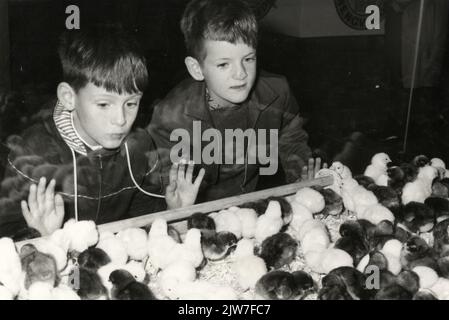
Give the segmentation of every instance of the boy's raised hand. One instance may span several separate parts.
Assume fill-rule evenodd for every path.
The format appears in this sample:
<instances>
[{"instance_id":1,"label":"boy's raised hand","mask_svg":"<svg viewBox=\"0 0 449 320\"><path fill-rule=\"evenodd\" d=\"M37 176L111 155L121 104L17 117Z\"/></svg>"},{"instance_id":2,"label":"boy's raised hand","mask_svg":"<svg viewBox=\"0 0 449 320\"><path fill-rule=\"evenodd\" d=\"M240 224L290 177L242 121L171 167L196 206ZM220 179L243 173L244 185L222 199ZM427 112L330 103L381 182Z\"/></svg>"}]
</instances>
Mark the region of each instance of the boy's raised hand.
<instances>
[{"instance_id":1,"label":"boy's raised hand","mask_svg":"<svg viewBox=\"0 0 449 320\"><path fill-rule=\"evenodd\" d=\"M193 205L196 199L200 185L206 171L202 168L194 181L192 181L193 177L194 163L191 161L182 161L178 164L173 164L170 170L169 177L169 184L167 187L165 196L168 209L173 209ZM187 165L187 171L186 168L186 163Z\"/></svg>"},{"instance_id":2,"label":"boy's raised hand","mask_svg":"<svg viewBox=\"0 0 449 320\"><path fill-rule=\"evenodd\" d=\"M308 166L304 166L301 173L301 180L309 180L314 179L315 176L318 171L323 168L327 168L327 163L324 163L322 167L321 166L321 158L317 157L319 158L309 158L308 162Z\"/></svg>"},{"instance_id":3,"label":"boy's raised hand","mask_svg":"<svg viewBox=\"0 0 449 320\"><path fill-rule=\"evenodd\" d=\"M64 203L61 195L54 192L55 185L56 183L54 179L46 187L46 178L42 176L37 187L34 183L30 187L28 201L22 200L21 204L22 212L28 226L37 230L44 236L52 234L56 230L61 228L64 217Z\"/></svg>"}]
</instances>

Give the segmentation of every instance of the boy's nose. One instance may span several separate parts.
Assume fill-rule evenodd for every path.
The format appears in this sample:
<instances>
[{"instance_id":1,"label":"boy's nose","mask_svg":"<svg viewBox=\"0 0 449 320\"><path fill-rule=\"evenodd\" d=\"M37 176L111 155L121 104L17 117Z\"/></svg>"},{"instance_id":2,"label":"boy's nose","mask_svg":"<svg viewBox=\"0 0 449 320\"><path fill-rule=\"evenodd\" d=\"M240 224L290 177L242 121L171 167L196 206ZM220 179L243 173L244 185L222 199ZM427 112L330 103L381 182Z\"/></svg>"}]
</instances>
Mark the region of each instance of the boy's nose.
<instances>
[{"instance_id":1,"label":"boy's nose","mask_svg":"<svg viewBox=\"0 0 449 320\"><path fill-rule=\"evenodd\" d=\"M246 78L247 77L247 73L245 68L242 64L238 64L235 70L234 74L234 78L237 80L242 80Z\"/></svg>"},{"instance_id":2,"label":"boy's nose","mask_svg":"<svg viewBox=\"0 0 449 320\"><path fill-rule=\"evenodd\" d=\"M126 120L125 113L122 107L121 107L117 110L115 111L112 117L112 123L115 125L119 126L123 126L126 124Z\"/></svg>"}]
</instances>

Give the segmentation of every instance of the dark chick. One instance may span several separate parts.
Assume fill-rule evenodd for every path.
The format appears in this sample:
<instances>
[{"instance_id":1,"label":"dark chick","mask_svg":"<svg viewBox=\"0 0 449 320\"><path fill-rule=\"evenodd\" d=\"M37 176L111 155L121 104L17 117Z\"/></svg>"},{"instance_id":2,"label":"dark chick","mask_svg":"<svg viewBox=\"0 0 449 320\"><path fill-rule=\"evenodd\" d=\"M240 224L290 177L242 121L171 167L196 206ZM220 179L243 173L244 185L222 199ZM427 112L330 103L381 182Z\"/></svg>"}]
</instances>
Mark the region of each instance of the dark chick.
<instances>
[{"instance_id":1,"label":"dark chick","mask_svg":"<svg viewBox=\"0 0 449 320\"><path fill-rule=\"evenodd\" d=\"M277 233L267 238L262 242L260 256L265 262L268 268L273 268L277 269L285 265L289 264L295 259L298 246L297 241L292 238L289 234L283 233Z\"/></svg>"},{"instance_id":2,"label":"dark chick","mask_svg":"<svg viewBox=\"0 0 449 320\"><path fill-rule=\"evenodd\" d=\"M328 273L322 280L322 287L319 293L318 298L321 300L362 300L369 299L370 293L366 286L366 276L355 268L349 267L339 267Z\"/></svg>"},{"instance_id":3,"label":"dark chick","mask_svg":"<svg viewBox=\"0 0 449 320\"><path fill-rule=\"evenodd\" d=\"M125 270L120 269L114 271L110 274L109 279L113 285L111 292L111 298L114 300L157 300L147 285L136 281L132 274Z\"/></svg>"},{"instance_id":4,"label":"dark chick","mask_svg":"<svg viewBox=\"0 0 449 320\"><path fill-rule=\"evenodd\" d=\"M75 270L75 276L77 276L76 272L78 272L79 278L79 288L77 291L78 295L84 300L93 300L106 299L108 295L107 290L102 283L101 279L95 271L81 267Z\"/></svg>"},{"instance_id":5,"label":"dark chick","mask_svg":"<svg viewBox=\"0 0 449 320\"><path fill-rule=\"evenodd\" d=\"M290 204L285 198L281 197L270 197L266 199L262 199L258 201L246 203L240 206L240 208L249 208L254 209L259 216L264 214L265 213L267 208L270 201L278 201L281 207L282 216L284 223L284 225L288 224L291 220L292 216L292 209Z\"/></svg>"},{"instance_id":6,"label":"dark chick","mask_svg":"<svg viewBox=\"0 0 449 320\"><path fill-rule=\"evenodd\" d=\"M449 234L448 230L449 224L449 219L446 219L436 224L433 231L434 242L434 246L433 247L436 253L441 257L445 256L449 254Z\"/></svg>"},{"instance_id":7,"label":"dark chick","mask_svg":"<svg viewBox=\"0 0 449 320\"><path fill-rule=\"evenodd\" d=\"M417 266L426 266L431 268L435 270L438 270L436 259L434 252L423 239L418 236L412 236L403 246L400 257L401 265L405 268L410 270Z\"/></svg>"},{"instance_id":8,"label":"dark chick","mask_svg":"<svg viewBox=\"0 0 449 320\"><path fill-rule=\"evenodd\" d=\"M216 229L215 223L213 219L206 214L202 213L193 213L187 220L187 228L190 229L195 228L201 230L208 230L215 231Z\"/></svg>"},{"instance_id":9,"label":"dark chick","mask_svg":"<svg viewBox=\"0 0 449 320\"><path fill-rule=\"evenodd\" d=\"M293 274L283 271L276 270L268 273L261 277L257 282L255 287L256 295L264 299L271 300L284 300L301 299L308 291L310 289L314 287L313 281L310 276L301 272Z\"/></svg>"},{"instance_id":10,"label":"dark chick","mask_svg":"<svg viewBox=\"0 0 449 320\"><path fill-rule=\"evenodd\" d=\"M344 208L343 201L342 197L336 193L336 192L329 188L322 188L318 190L323 197L325 201L325 208L320 212L326 216L329 215L338 215L342 212Z\"/></svg>"},{"instance_id":11,"label":"dark chick","mask_svg":"<svg viewBox=\"0 0 449 320\"><path fill-rule=\"evenodd\" d=\"M389 283L384 283L381 287L377 292L375 296L375 300L411 300L418 291L419 289L419 278L417 274L412 271L408 270L404 270L397 276L388 280Z\"/></svg>"},{"instance_id":12,"label":"dark chick","mask_svg":"<svg viewBox=\"0 0 449 320\"><path fill-rule=\"evenodd\" d=\"M432 196L435 197L444 198L448 198L449 196L449 178L445 178L441 179L437 177L433 180L432 185Z\"/></svg>"},{"instance_id":13,"label":"dark chick","mask_svg":"<svg viewBox=\"0 0 449 320\"><path fill-rule=\"evenodd\" d=\"M369 251L369 247L367 243L362 239L358 236L345 236L338 239L333 247L346 251L353 259L354 265L358 265L360 261Z\"/></svg>"},{"instance_id":14,"label":"dark chick","mask_svg":"<svg viewBox=\"0 0 449 320\"><path fill-rule=\"evenodd\" d=\"M99 248L91 247L81 253L78 257L78 262L79 266L84 268L89 269L96 271L101 267L111 262L111 260L104 250Z\"/></svg>"},{"instance_id":15,"label":"dark chick","mask_svg":"<svg viewBox=\"0 0 449 320\"><path fill-rule=\"evenodd\" d=\"M412 300L438 300L435 295L434 295L430 292L426 290L420 290L413 296Z\"/></svg>"},{"instance_id":16,"label":"dark chick","mask_svg":"<svg viewBox=\"0 0 449 320\"><path fill-rule=\"evenodd\" d=\"M408 203L402 207L399 221L405 225L410 231L414 233L421 232L427 232L433 229L435 222L435 218L433 210L425 204L413 201Z\"/></svg>"},{"instance_id":17,"label":"dark chick","mask_svg":"<svg viewBox=\"0 0 449 320\"><path fill-rule=\"evenodd\" d=\"M412 181L416 180L418 173L418 167L412 164L408 163L402 163L400 166L400 167L404 173L404 181L405 183L410 182L414 182Z\"/></svg>"},{"instance_id":18,"label":"dark chick","mask_svg":"<svg viewBox=\"0 0 449 320\"><path fill-rule=\"evenodd\" d=\"M217 233L213 231L208 232L203 230L201 238L201 243L204 256L207 260L212 261L216 261L224 259L231 251L231 249L236 247L238 240L236 236L232 232L222 231Z\"/></svg>"},{"instance_id":19,"label":"dark chick","mask_svg":"<svg viewBox=\"0 0 449 320\"><path fill-rule=\"evenodd\" d=\"M25 273L25 279L24 283L27 290L34 282L43 282L48 283L53 286L55 286L58 284L59 280L57 269L56 262L53 256L43 253L37 250L35 246L31 244L26 244L21 248L20 253L20 257L21 261L22 269Z\"/></svg>"},{"instance_id":20,"label":"dark chick","mask_svg":"<svg viewBox=\"0 0 449 320\"><path fill-rule=\"evenodd\" d=\"M412 161L411 160L411 164L418 168L420 168L430 164L430 160L427 156L423 155L419 155L415 157L414 157Z\"/></svg>"},{"instance_id":21,"label":"dark chick","mask_svg":"<svg viewBox=\"0 0 449 320\"><path fill-rule=\"evenodd\" d=\"M402 195L402 190L406 183L406 175L403 169L399 166L392 166L388 168L387 167L388 183L388 187L392 188L398 195Z\"/></svg>"},{"instance_id":22,"label":"dark chick","mask_svg":"<svg viewBox=\"0 0 449 320\"><path fill-rule=\"evenodd\" d=\"M375 181L370 177L363 175L356 175L353 177L357 182L358 184L362 186L366 189L368 189L370 186L371 185L375 184Z\"/></svg>"},{"instance_id":23,"label":"dark chick","mask_svg":"<svg viewBox=\"0 0 449 320\"><path fill-rule=\"evenodd\" d=\"M372 191L378 200L378 202L388 209L394 214L399 210L401 204L401 200L399 194L391 187L385 186L371 185L369 188L370 191Z\"/></svg>"},{"instance_id":24,"label":"dark chick","mask_svg":"<svg viewBox=\"0 0 449 320\"><path fill-rule=\"evenodd\" d=\"M424 204L432 210L435 218L436 222L438 222L444 219L449 218L449 200L443 198L435 197L430 197L425 200Z\"/></svg>"}]
</instances>

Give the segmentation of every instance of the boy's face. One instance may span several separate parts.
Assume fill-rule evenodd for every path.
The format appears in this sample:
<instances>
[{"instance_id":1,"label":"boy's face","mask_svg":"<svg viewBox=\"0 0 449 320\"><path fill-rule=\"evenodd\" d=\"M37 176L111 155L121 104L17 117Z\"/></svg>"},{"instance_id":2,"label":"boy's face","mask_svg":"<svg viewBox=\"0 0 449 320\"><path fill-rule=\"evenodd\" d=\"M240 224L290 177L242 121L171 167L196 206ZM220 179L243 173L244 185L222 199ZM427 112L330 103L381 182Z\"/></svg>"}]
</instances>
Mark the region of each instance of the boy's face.
<instances>
[{"instance_id":1,"label":"boy's face","mask_svg":"<svg viewBox=\"0 0 449 320\"><path fill-rule=\"evenodd\" d=\"M119 147L131 129L137 115L142 94L120 94L113 92L108 92L104 88L98 87L89 82L85 87L81 88L75 95L74 123L78 132L87 143L93 146L101 145L103 148L112 149Z\"/></svg>"},{"instance_id":2,"label":"boy's face","mask_svg":"<svg viewBox=\"0 0 449 320\"><path fill-rule=\"evenodd\" d=\"M206 57L200 65L201 70L211 96L214 100L222 106L227 106L244 102L247 98L255 81L256 75L256 50L242 42L235 44L225 41L204 40L204 48L206 52Z\"/></svg>"}]
</instances>

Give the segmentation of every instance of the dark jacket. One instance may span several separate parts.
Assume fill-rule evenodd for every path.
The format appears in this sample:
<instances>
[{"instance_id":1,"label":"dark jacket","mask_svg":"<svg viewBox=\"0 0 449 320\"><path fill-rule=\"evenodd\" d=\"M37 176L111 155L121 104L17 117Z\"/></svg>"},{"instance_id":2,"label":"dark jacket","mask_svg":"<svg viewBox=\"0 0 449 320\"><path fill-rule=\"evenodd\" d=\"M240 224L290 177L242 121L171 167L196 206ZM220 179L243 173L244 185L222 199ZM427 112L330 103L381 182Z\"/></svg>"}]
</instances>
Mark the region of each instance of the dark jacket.
<instances>
[{"instance_id":1,"label":"dark jacket","mask_svg":"<svg viewBox=\"0 0 449 320\"><path fill-rule=\"evenodd\" d=\"M114 150L103 149L95 151L88 149L87 156L72 152L59 133L51 114L47 113L44 117L21 135L10 136L6 142L9 149L8 157L2 159L4 178L1 182L0 189L0 237L5 236L13 237L27 228L22 214L19 200L27 200L30 183L37 183L40 177L45 176L48 183L52 178L56 178L56 191L61 192L65 205L65 220L74 217L74 178L73 153L76 159L76 169L78 200L78 210L79 220L92 220L99 224L105 223L162 210L166 208L164 199L149 197L138 191L131 179L128 166L124 144L119 148ZM163 188L158 157L151 138L145 130L139 129L132 132L126 139L128 146L133 175L136 181L143 189L156 194L163 194ZM150 175L150 168L154 169Z\"/></svg>"},{"instance_id":2,"label":"dark jacket","mask_svg":"<svg viewBox=\"0 0 449 320\"><path fill-rule=\"evenodd\" d=\"M308 145L308 134L302 129L303 121L299 114L299 107L296 100L291 92L285 77L261 72L258 77L247 101L243 104L248 110L247 117L248 127L255 129L277 129L279 134L278 151L280 160L288 182L293 182L301 177L301 170L311 155L311 151ZM183 128L189 131L190 137L193 137L193 120L201 121L201 131L211 128L215 128L208 109L205 91L205 83L187 79L174 88L166 97L155 106L151 123L147 128L159 149L170 150L178 141L170 141L170 135L174 129ZM222 165L215 163L201 166L207 170L197 201L207 201L254 191L258 180L260 164L249 164L245 161L245 170L229 176L225 181L220 176ZM203 149L209 142L195 142L191 141L191 146L193 150L193 143L200 143Z\"/></svg>"}]
</instances>

